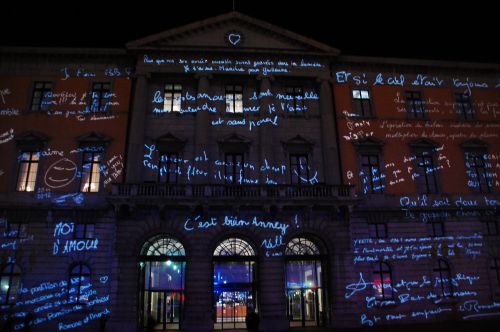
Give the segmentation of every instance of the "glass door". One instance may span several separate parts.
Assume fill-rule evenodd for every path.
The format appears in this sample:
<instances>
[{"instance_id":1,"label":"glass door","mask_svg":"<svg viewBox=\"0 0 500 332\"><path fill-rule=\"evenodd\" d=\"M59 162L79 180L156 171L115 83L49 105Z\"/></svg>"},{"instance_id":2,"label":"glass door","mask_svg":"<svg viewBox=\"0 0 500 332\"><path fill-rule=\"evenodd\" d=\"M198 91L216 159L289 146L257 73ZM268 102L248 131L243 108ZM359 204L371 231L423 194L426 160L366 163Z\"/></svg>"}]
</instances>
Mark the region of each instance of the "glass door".
<instances>
[{"instance_id":1,"label":"glass door","mask_svg":"<svg viewBox=\"0 0 500 332\"><path fill-rule=\"evenodd\" d=\"M288 314L291 328L292 327L319 326L322 322L320 322L320 303L317 289L288 289Z\"/></svg>"},{"instance_id":2,"label":"glass door","mask_svg":"<svg viewBox=\"0 0 500 332\"><path fill-rule=\"evenodd\" d=\"M253 306L252 294L248 291L235 291L215 290L216 323L214 327L216 329L246 329L246 324L247 306Z\"/></svg>"}]
</instances>

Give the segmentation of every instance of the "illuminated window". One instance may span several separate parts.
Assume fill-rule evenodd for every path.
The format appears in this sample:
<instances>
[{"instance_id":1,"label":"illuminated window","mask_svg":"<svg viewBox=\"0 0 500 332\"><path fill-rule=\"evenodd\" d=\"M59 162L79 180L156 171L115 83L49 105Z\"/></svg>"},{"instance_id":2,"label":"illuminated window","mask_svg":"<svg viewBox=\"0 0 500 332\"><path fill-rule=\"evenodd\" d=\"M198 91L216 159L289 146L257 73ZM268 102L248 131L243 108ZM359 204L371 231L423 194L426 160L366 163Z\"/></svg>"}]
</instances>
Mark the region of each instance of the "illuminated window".
<instances>
[{"instance_id":1,"label":"illuminated window","mask_svg":"<svg viewBox=\"0 0 500 332\"><path fill-rule=\"evenodd\" d=\"M309 255L320 255L320 251L318 246L313 242L308 239L301 237L297 237L289 241L285 249L285 255L289 256L300 255L298 256Z\"/></svg>"},{"instance_id":2,"label":"illuminated window","mask_svg":"<svg viewBox=\"0 0 500 332\"><path fill-rule=\"evenodd\" d=\"M382 300L388 300L393 298L392 277L392 272L389 264L385 262L380 262L377 264L377 268L374 272L374 281L373 283L375 291L375 298Z\"/></svg>"},{"instance_id":3,"label":"illuminated window","mask_svg":"<svg viewBox=\"0 0 500 332\"><path fill-rule=\"evenodd\" d=\"M95 234L94 233L95 225L93 224L86 223L82 223L80 224L75 224L74 229L74 238L77 239L93 239Z\"/></svg>"},{"instance_id":4,"label":"illuminated window","mask_svg":"<svg viewBox=\"0 0 500 332\"><path fill-rule=\"evenodd\" d=\"M164 183L173 183L173 184L177 183L178 176L179 156L177 153L160 153L159 157L158 174L158 178L159 182Z\"/></svg>"},{"instance_id":5,"label":"illuminated window","mask_svg":"<svg viewBox=\"0 0 500 332\"><path fill-rule=\"evenodd\" d=\"M0 278L0 304L6 305L7 304L14 304L16 301L20 284L21 276L21 270L17 265L13 264L7 264L2 270Z\"/></svg>"},{"instance_id":6,"label":"illuminated window","mask_svg":"<svg viewBox=\"0 0 500 332\"><path fill-rule=\"evenodd\" d=\"M85 303L89 301L89 297L93 294L91 293L90 268L85 264L81 263L77 263L71 267L69 275L69 286L68 299L70 303Z\"/></svg>"},{"instance_id":7,"label":"illuminated window","mask_svg":"<svg viewBox=\"0 0 500 332\"><path fill-rule=\"evenodd\" d=\"M406 99L406 109L409 119L426 119L426 112L424 108L421 93L420 91L405 91Z\"/></svg>"},{"instance_id":8,"label":"illuminated window","mask_svg":"<svg viewBox=\"0 0 500 332\"><path fill-rule=\"evenodd\" d=\"M380 169L379 158L378 154L362 154L361 157L361 171L360 178L362 182L363 193L379 193L383 192L383 187L382 180L383 176Z\"/></svg>"},{"instance_id":9,"label":"illuminated window","mask_svg":"<svg viewBox=\"0 0 500 332\"><path fill-rule=\"evenodd\" d=\"M434 280L433 284L439 297L448 297L452 296L452 286L451 271L448 263L443 259L438 259L433 270L434 274Z\"/></svg>"},{"instance_id":10,"label":"illuminated window","mask_svg":"<svg viewBox=\"0 0 500 332\"><path fill-rule=\"evenodd\" d=\"M242 184L244 179L244 158L243 154L239 153L225 153L225 179L226 183L236 184L237 183Z\"/></svg>"},{"instance_id":11,"label":"illuminated window","mask_svg":"<svg viewBox=\"0 0 500 332\"><path fill-rule=\"evenodd\" d=\"M164 93L164 101L163 110L166 112L180 112L181 108L181 104L182 86L181 84L174 84L168 83L170 84L165 84Z\"/></svg>"},{"instance_id":12,"label":"illuminated window","mask_svg":"<svg viewBox=\"0 0 500 332\"><path fill-rule=\"evenodd\" d=\"M472 105L471 98L469 94L467 93L455 93L455 111L459 120L474 120L475 118L475 111Z\"/></svg>"},{"instance_id":13,"label":"illuminated window","mask_svg":"<svg viewBox=\"0 0 500 332\"><path fill-rule=\"evenodd\" d=\"M290 240L285 247L286 265L286 280L285 285L288 301L288 315L291 327L319 326L324 324L325 320L325 291L323 287L323 282L322 265L319 246L316 243L304 237L297 237Z\"/></svg>"},{"instance_id":14,"label":"illuminated window","mask_svg":"<svg viewBox=\"0 0 500 332\"><path fill-rule=\"evenodd\" d=\"M226 112L235 114L239 113L243 113L243 90L242 86L238 85L227 85L225 89L226 108Z\"/></svg>"},{"instance_id":15,"label":"illuminated window","mask_svg":"<svg viewBox=\"0 0 500 332\"><path fill-rule=\"evenodd\" d=\"M144 328L152 328L149 325L151 316L155 319L156 327L164 331L169 330L178 330L184 301L184 279L186 263L185 250L182 244L176 239L163 235L158 235L148 240L143 246L141 252L141 260L139 264L140 268L141 287L139 296L142 309L141 324Z\"/></svg>"},{"instance_id":16,"label":"illuminated window","mask_svg":"<svg viewBox=\"0 0 500 332\"><path fill-rule=\"evenodd\" d=\"M172 238L161 236L157 236L147 241L144 245L142 249L141 254L145 256L185 256L185 250L182 244L177 240Z\"/></svg>"},{"instance_id":17,"label":"illuminated window","mask_svg":"<svg viewBox=\"0 0 500 332\"><path fill-rule=\"evenodd\" d=\"M487 151L465 151L466 172L468 177L468 186L474 190L478 192L485 193L490 193L492 190L492 181L493 173L490 168L490 163L487 163L484 157Z\"/></svg>"},{"instance_id":18,"label":"illuminated window","mask_svg":"<svg viewBox=\"0 0 500 332\"><path fill-rule=\"evenodd\" d=\"M418 192L421 194L427 194L438 193L437 172L437 168L434 162L434 158L432 153L429 149L428 151L420 151L416 156L416 180Z\"/></svg>"},{"instance_id":19,"label":"illuminated window","mask_svg":"<svg viewBox=\"0 0 500 332\"><path fill-rule=\"evenodd\" d=\"M309 183L309 173L308 156L300 154L291 154L290 157L291 184L305 184Z\"/></svg>"},{"instance_id":20,"label":"illuminated window","mask_svg":"<svg viewBox=\"0 0 500 332\"><path fill-rule=\"evenodd\" d=\"M369 228L370 236L374 237L378 239L387 237L387 224L383 223L371 223L373 224L369 224Z\"/></svg>"},{"instance_id":21,"label":"illuminated window","mask_svg":"<svg viewBox=\"0 0 500 332\"><path fill-rule=\"evenodd\" d=\"M493 259L491 269L494 274L496 278L497 283L496 285L497 289L500 289L500 258L497 257Z\"/></svg>"},{"instance_id":22,"label":"illuminated window","mask_svg":"<svg viewBox=\"0 0 500 332\"><path fill-rule=\"evenodd\" d=\"M238 238L229 238L219 243L219 244L214 251L214 256L255 256L255 251L248 242L242 239Z\"/></svg>"},{"instance_id":23,"label":"illuminated window","mask_svg":"<svg viewBox=\"0 0 500 332\"><path fill-rule=\"evenodd\" d=\"M372 116L371 101L370 96L370 91L366 89L352 89L353 107L353 111L360 116L365 117Z\"/></svg>"},{"instance_id":24,"label":"illuminated window","mask_svg":"<svg viewBox=\"0 0 500 332\"><path fill-rule=\"evenodd\" d=\"M287 87L286 89L286 93L291 99L292 97L292 105L290 105L294 108L289 111L293 112L303 112L305 111L304 106L304 98L303 89L300 87Z\"/></svg>"},{"instance_id":25,"label":"illuminated window","mask_svg":"<svg viewBox=\"0 0 500 332\"><path fill-rule=\"evenodd\" d=\"M97 82L92 84L91 101L90 110L93 112L104 112L109 110L110 102L109 102L111 95L111 84L103 82Z\"/></svg>"},{"instance_id":26,"label":"illuminated window","mask_svg":"<svg viewBox=\"0 0 500 332\"><path fill-rule=\"evenodd\" d=\"M31 192L35 190L37 173L39 161L39 152L21 152L19 159L19 168L17 186L17 191L22 191Z\"/></svg>"},{"instance_id":27,"label":"illuminated window","mask_svg":"<svg viewBox=\"0 0 500 332\"><path fill-rule=\"evenodd\" d=\"M28 224L23 222L6 222L5 232L4 233L6 238L20 238L20 239L28 237L27 232Z\"/></svg>"},{"instance_id":28,"label":"illuminated window","mask_svg":"<svg viewBox=\"0 0 500 332\"><path fill-rule=\"evenodd\" d=\"M100 168L102 157L101 153L91 152L84 152L83 155L82 171L81 192L98 192L100 185Z\"/></svg>"},{"instance_id":29,"label":"illuminated window","mask_svg":"<svg viewBox=\"0 0 500 332\"><path fill-rule=\"evenodd\" d=\"M31 104L31 110L35 111L42 110L46 110L50 108L52 95L52 82L35 82L34 87Z\"/></svg>"},{"instance_id":30,"label":"illuminated window","mask_svg":"<svg viewBox=\"0 0 500 332\"><path fill-rule=\"evenodd\" d=\"M213 253L213 282L214 310L215 316L214 329L237 329L245 328L246 309L250 307L257 311L257 291L255 286L256 276L256 272L255 251L248 242L240 238L232 237L224 240L218 244Z\"/></svg>"}]
</instances>

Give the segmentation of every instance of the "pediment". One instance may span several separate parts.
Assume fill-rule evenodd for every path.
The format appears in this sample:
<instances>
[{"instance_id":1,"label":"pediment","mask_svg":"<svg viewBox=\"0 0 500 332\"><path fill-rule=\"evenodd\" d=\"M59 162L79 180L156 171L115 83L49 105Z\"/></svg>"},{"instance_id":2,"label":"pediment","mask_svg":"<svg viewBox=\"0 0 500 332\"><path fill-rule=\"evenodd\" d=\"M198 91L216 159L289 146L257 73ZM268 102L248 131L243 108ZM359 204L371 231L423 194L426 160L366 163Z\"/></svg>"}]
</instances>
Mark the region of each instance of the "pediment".
<instances>
[{"instance_id":1,"label":"pediment","mask_svg":"<svg viewBox=\"0 0 500 332\"><path fill-rule=\"evenodd\" d=\"M244 51L285 52L307 54L320 54L334 56L340 54L337 49L287 30L237 12L232 12L169 30L127 43L127 48L133 50L192 50L201 49L205 50Z\"/></svg>"}]
</instances>

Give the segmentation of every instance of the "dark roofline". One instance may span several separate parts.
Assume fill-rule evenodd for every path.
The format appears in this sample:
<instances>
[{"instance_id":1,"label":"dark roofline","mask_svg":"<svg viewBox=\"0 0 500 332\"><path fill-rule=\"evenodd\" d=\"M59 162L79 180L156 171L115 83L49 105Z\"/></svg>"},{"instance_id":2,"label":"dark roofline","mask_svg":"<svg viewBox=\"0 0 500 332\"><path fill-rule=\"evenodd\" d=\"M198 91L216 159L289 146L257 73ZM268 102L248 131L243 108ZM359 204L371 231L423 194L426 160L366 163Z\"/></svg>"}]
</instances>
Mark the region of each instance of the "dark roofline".
<instances>
[{"instance_id":1,"label":"dark roofline","mask_svg":"<svg viewBox=\"0 0 500 332\"><path fill-rule=\"evenodd\" d=\"M330 55L338 56L341 51L328 45L288 30L259 19L254 18L236 11L232 11L227 13L216 16L181 26L135 40L129 42L125 45L129 49L140 49L145 44L160 39L166 38L214 24L225 21L240 19L240 20L282 35L304 44L309 45Z\"/></svg>"},{"instance_id":2,"label":"dark roofline","mask_svg":"<svg viewBox=\"0 0 500 332\"><path fill-rule=\"evenodd\" d=\"M349 55L340 55L337 59L336 63L342 62L349 63L370 64L389 65L412 66L433 67L448 68L471 69L481 69L500 70L500 64L496 63L482 63L462 61L444 60L415 59L407 58L377 57Z\"/></svg>"},{"instance_id":3,"label":"dark roofline","mask_svg":"<svg viewBox=\"0 0 500 332\"><path fill-rule=\"evenodd\" d=\"M64 47L36 47L0 46L0 54L4 54L45 55L91 55L114 56L122 56L127 55L127 51L123 48L86 48Z\"/></svg>"}]
</instances>

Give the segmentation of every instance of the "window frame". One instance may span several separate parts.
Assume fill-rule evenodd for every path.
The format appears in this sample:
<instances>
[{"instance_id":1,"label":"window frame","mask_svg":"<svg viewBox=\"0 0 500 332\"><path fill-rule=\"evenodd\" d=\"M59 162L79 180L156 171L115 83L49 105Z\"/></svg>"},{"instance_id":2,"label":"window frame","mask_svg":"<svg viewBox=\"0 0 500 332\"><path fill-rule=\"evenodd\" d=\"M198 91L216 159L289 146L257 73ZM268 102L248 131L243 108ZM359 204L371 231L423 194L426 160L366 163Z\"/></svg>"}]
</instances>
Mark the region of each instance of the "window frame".
<instances>
[{"instance_id":1,"label":"window frame","mask_svg":"<svg viewBox=\"0 0 500 332\"><path fill-rule=\"evenodd\" d=\"M376 292L375 297L377 300L384 301L393 300L394 298L393 282L392 269L389 263L385 261L381 261L377 263L376 268L373 272L374 276L378 277L381 283L381 298ZM389 278L390 290L390 297L386 295L386 291L384 285L388 283L385 282L385 278L388 274ZM374 281L374 290L377 291L376 286Z\"/></svg>"},{"instance_id":2,"label":"window frame","mask_svg":"<svg viewBox=\"0 0 500 332\"><path fill-rule=\"evenodd\" d=\"M81 301L80 296L81 298L82 277L88 277L89 282L91 282L92 273L89 265L83 262L78 262L71 265L68 274L69 279L68 286L69 287L68 292L68 303L73 304L83 304L88 303L85 301ZM76 294L73 296L76 296L76 300L73 302L71 300L72 293L69 292L70 289L74 287L73 278L78 278L76 289ZM84 273L83 270L84 266L88 271L88 273ZM79 272L73 272L78 266Z\"/></svg>"},{"instance_id":3,"label":"window frame","mask_svg":"<svg viewBox=\"0 0 500 332\"><path fill-rule=\"evenodd\" d=\"M425 104L423 96L423 92L420 90L405 90L405 103L407 118L413 120L428 120L428 116L427 112L425 108ZM421 111L420 113L416 110L419 104ZM418 115L421 114L421 116Z\"/></svg>"},{"instance_id":4,"label":"window frame","mask_svg":"<svg viewBox=\"0 0 500 332\"><path fill-rule=\"evenodd\" d=\"M365 118L369 118L374 117L373 105L372 100L372 90L367 87L361 87L357 86L355 87L351 87L350 92L351 101L352 105L352 109L353 113L358 115L358 117ZM354 98L354 91L359 91L360 95L360 98ZM368 98L362 98L362 92L368 92ZM368 105L367 106L368 111L365 110L365 103L362 101L367 101ZM359 110L357 106L355 106L359 104Z\"/></svg>"},{"instance_id":5,"label":"window frame","mask_svg":"<svg viewBox=\"0 0 500 332\"><path fill-rule=\"evenodd\" d=\"M290 183L293 185L302 185L309 184L309 181L302 181L302 178L304 175L302 172L298 172L295 176L292 171L299 169L294 168L294 166L302 166L301 162L300 161L301 158L305 158L306 164L305 171L305 179L310 179L309 168L309 154L303 153L290 153L289 157L290 173ZM294 182L294 177L298 180L295 184ZM296 163L292 163L293 159L295 159Z\"/></svg>"},{"instance_id":6,"label":"window frame","mask_svg":"<svg viewBox=\"0 0 500 332\"><path fill-rule=\"evenodd\" d=\"M182 109L182 100L183 86L180 82L173 83L175 82L169 82L165 83L163 93L163 112L180 114ZM166 107L167 101L167 97L170 98L170 104L168 108ZM179 109L175 111L176 105ZM168 88L169 85L172 88ZM176 103L178 100L178 106Z\"/></svg>"},{"instance_id":7,"label":"window frame","mask_svg":"<svg viewBox=\"0 0 500 332\"><path fill-rule=\"evenodd\" d=\"M16 192L35 192L37 187L38 171L40 164L40 152L35 150L21 150L20 155L18 159L18 164L19 162L18 168L16 186ZM31 172L33 164L36 164L36 169L34 177L33 187L32 190L27 190ZM20 190L21 172L23 163L24 164L28 164L27 169L25 173L25 179L23 179L24 185L24 190ZM29 153L29 159L21 159L26 153ZM33 159L34 156L37 156L37 160Z\"/></svg>"},{"instance_id":8,"label":"window frame","mask_svg":"<svg viewBox=\"0 0 500 332\"><path fill-rule=\"evenodd\" d=\"M245 157L244 153L240 152L225 152L224 155L224 167L225 183L235 185L233 184L243 184L245 177L245 172L244 163ZM241 157L241 164L238 168L237 161L237 157ZM228 161L228 157L230 157L232 165L229 165ZM239 170L241 170L241 183L240 182L240 174ZM232 172L228 174L228 168ZM230 182L230 175L233 178Z\"/></svg>"},{"instance_id":9,"label":"window frame","mask_svg":"<svg viewBox=\"0 0 500 332\"><path fill-rule=\"evenodd\" d=\"M101 151L98 152L94 151L83 151L82 154L82 160L81 169L80 192L85 193L97 193L101 191L101 187L102 177L100 173L101 171L101 167L104 157L104 153ZM97 184L97 189L92 192L91 187L94 173L93 170L94 165L98 165L98 170L99 178ZM84 182L84 173L85 165L90 165L90 168L88 180ZM86 156L90 154L92 157L90 161L86 161ZM94 161L94 156L99 156L100 158L98 162ZM88 185L88 189L84 191L84 184Z\"/></svg>"},{"instance_id":10,"label":"window frame","mask_svg":"<svg viewBox=\"0 0 500 332\"><path fill-rule=\"evenodd\" d=\"M92 82L91 87L90 100L89 104L89 109L90 113L110 113L110 106L104 105L103 106L103 102L109 103L110 97L104 99L104 94L107 93L111 94L112 86L111 82L100 81L96 82ZM97 109L94 108L94 99L95 101L94 94L95 92L99 93L99 97L96 99L98 100L97 105ZM101 85L101 88L96 88L96 85ZM108 86L108 89L104 88L104 84ZM104 110L103 107L104 106Z\"/></svg>"},{"instance_id":11,"label":"window frame","mask_svg":"<svg viewBox=\"0 0 500 332\"><path fill-rule=\"evenodd\" d=\"M472 96L467 92L453 92L454 99L453 100L454 110L458 121L475 121L477 115L474 107L473 106L473 102L471 98ZM468 106L470 113L469 117L467 114L466 106ZM456 109L459 108L459 110Z\"/></svg>"},{"instance_id":12,"label":"window frame","mask_svg":"<svg viewBox=\"0 0 500 332\"><path fill-rule=\"evenodd\" d=\"M476 192L483 193L493 193L493 186L491 186L488 177L485 175L493 172L489 167L487 167L489 163L485 160L484 155L488 153L486 149L464 149L464 157L467 179L468 177L468 181L473 181L470 176L468 172L473 172L477 178L478 188L476 191L476 187L467 186ZM485 179L483 183L480 179L480 175L483 175ZM470 156L472 156L473 163L471 167L471 160ZM482 165L477 165L478 159ZM479 169L482 169L482 174L479 173ZM485 188L483 188L483 184L485 184Z\"/></svg>"},{"instance_id":13,"label":"window frame","mask_svg":"<svg viewBox=\"0 0 500 332\"><path fill-rule=\"evenodd\" d=\"M162 151L158 151L158 177L157 179L158 183L173 184L177 184L179 179L177 169L179 166L180 156L180 152ZM166 171L163 177L161 175L161 170L163 166L166 166ZM161 160L163 156L168 156L166 161ZM175 156L175 162L172 162L172 156ZM162 181L162 177L166 179L166 181ZM173 164L173 173L171 168ZM172 175L175 177L171 180Z\"/></svg>"},{"instance_id":14,"label":"window frame","mask_svg":"<svg viewBox=\"0 0 500 332\"><path fill-rule=\"evenodd\" d=\"M429 147L430 148L420 149L415 153L415 169L419 177L424 177L425 185L425 193L421 190L419 181L423 180L416 179L417 192L420 194L436 194L440 192L439 180L438 171L436 160L433 149ZM430 187L430 180L429 176L431 176L434 184L433 188ZM429 168L427 164L427 159L432 162ZM428 168L433 170L431 172L427 172Z\"/></svg>"},{"instance_id":15,"label":"window frame","mask_svg":"<svg viewBox=\"0 0 500 332\"><path fill-rule=\"evenodd\" d=\"M436 277L435 273L439 272L440 287L441 293L439 294L435 294L437 295L441 298L449 298L453 297L453 287L451 269L450 265L445 259L441 258L440 257L437 261L437 269L435 264L434 266L433 271L433 273L434 281ZM447 275L448 280L447 282L448 288L449 286L450 293L447 297L446 295L445 288L443 280L443 273L444 271ZM441 267L443 263L445 267Z\"/></svg>"},{"instance_id":16,"label":"window frame","mask_svg":"<svg viewBox=\"0 0 500 332\"><path fill-rule=\"evenodd\" d=\"M11 306L17 302L18 294L15 295L15 300L10 301L9 297L12 287L14 278L18 278L18 284L17 288L19 289L21 283L22 271L18 264L13 263L9 263L2 266L0 273L0 282L6 277L8 281L8 287L4 300L0 305ZM6 271L10 266L10 271Z\"/></svg>"},{"instance_id":17,"label":"window frame","mask_svg":"<svg viewBox=\"0 0 500 332\"><path fill-rule=\"evenodd\" d=\"M51 104L50 102L46 108L42 108L42 103L44 99L44 94L47 93L52 93L54 88L54 82L52 81L34 81L30 103L30 111L35 112L42 111L46 111L50 110L50 106ZM35 104L35 94L40 91L40 96L38 101ZM42 85L41 89L37 87L38 83ZM50 88L46 87L47 84L50 84ZM50 96L50 101L52 100L52 96Z\"/></svg>"},{"instance_id":18,"label":"window frame","mask_svg":"<svg viewBox=\"0 0 500 332\"><path fill-rule=\"evenodd\" d=\"M243 85L237 84L225 84L225 114L238 115L243 115L244 113L243 93L244 89ZM237 101L240 101L236 98L241 94L241 111L237 111ZM228 99L228 96L231 96L231 99ZM228 109L228 104L230 105L229 110Z\"/></svg>"}]
</instances>

